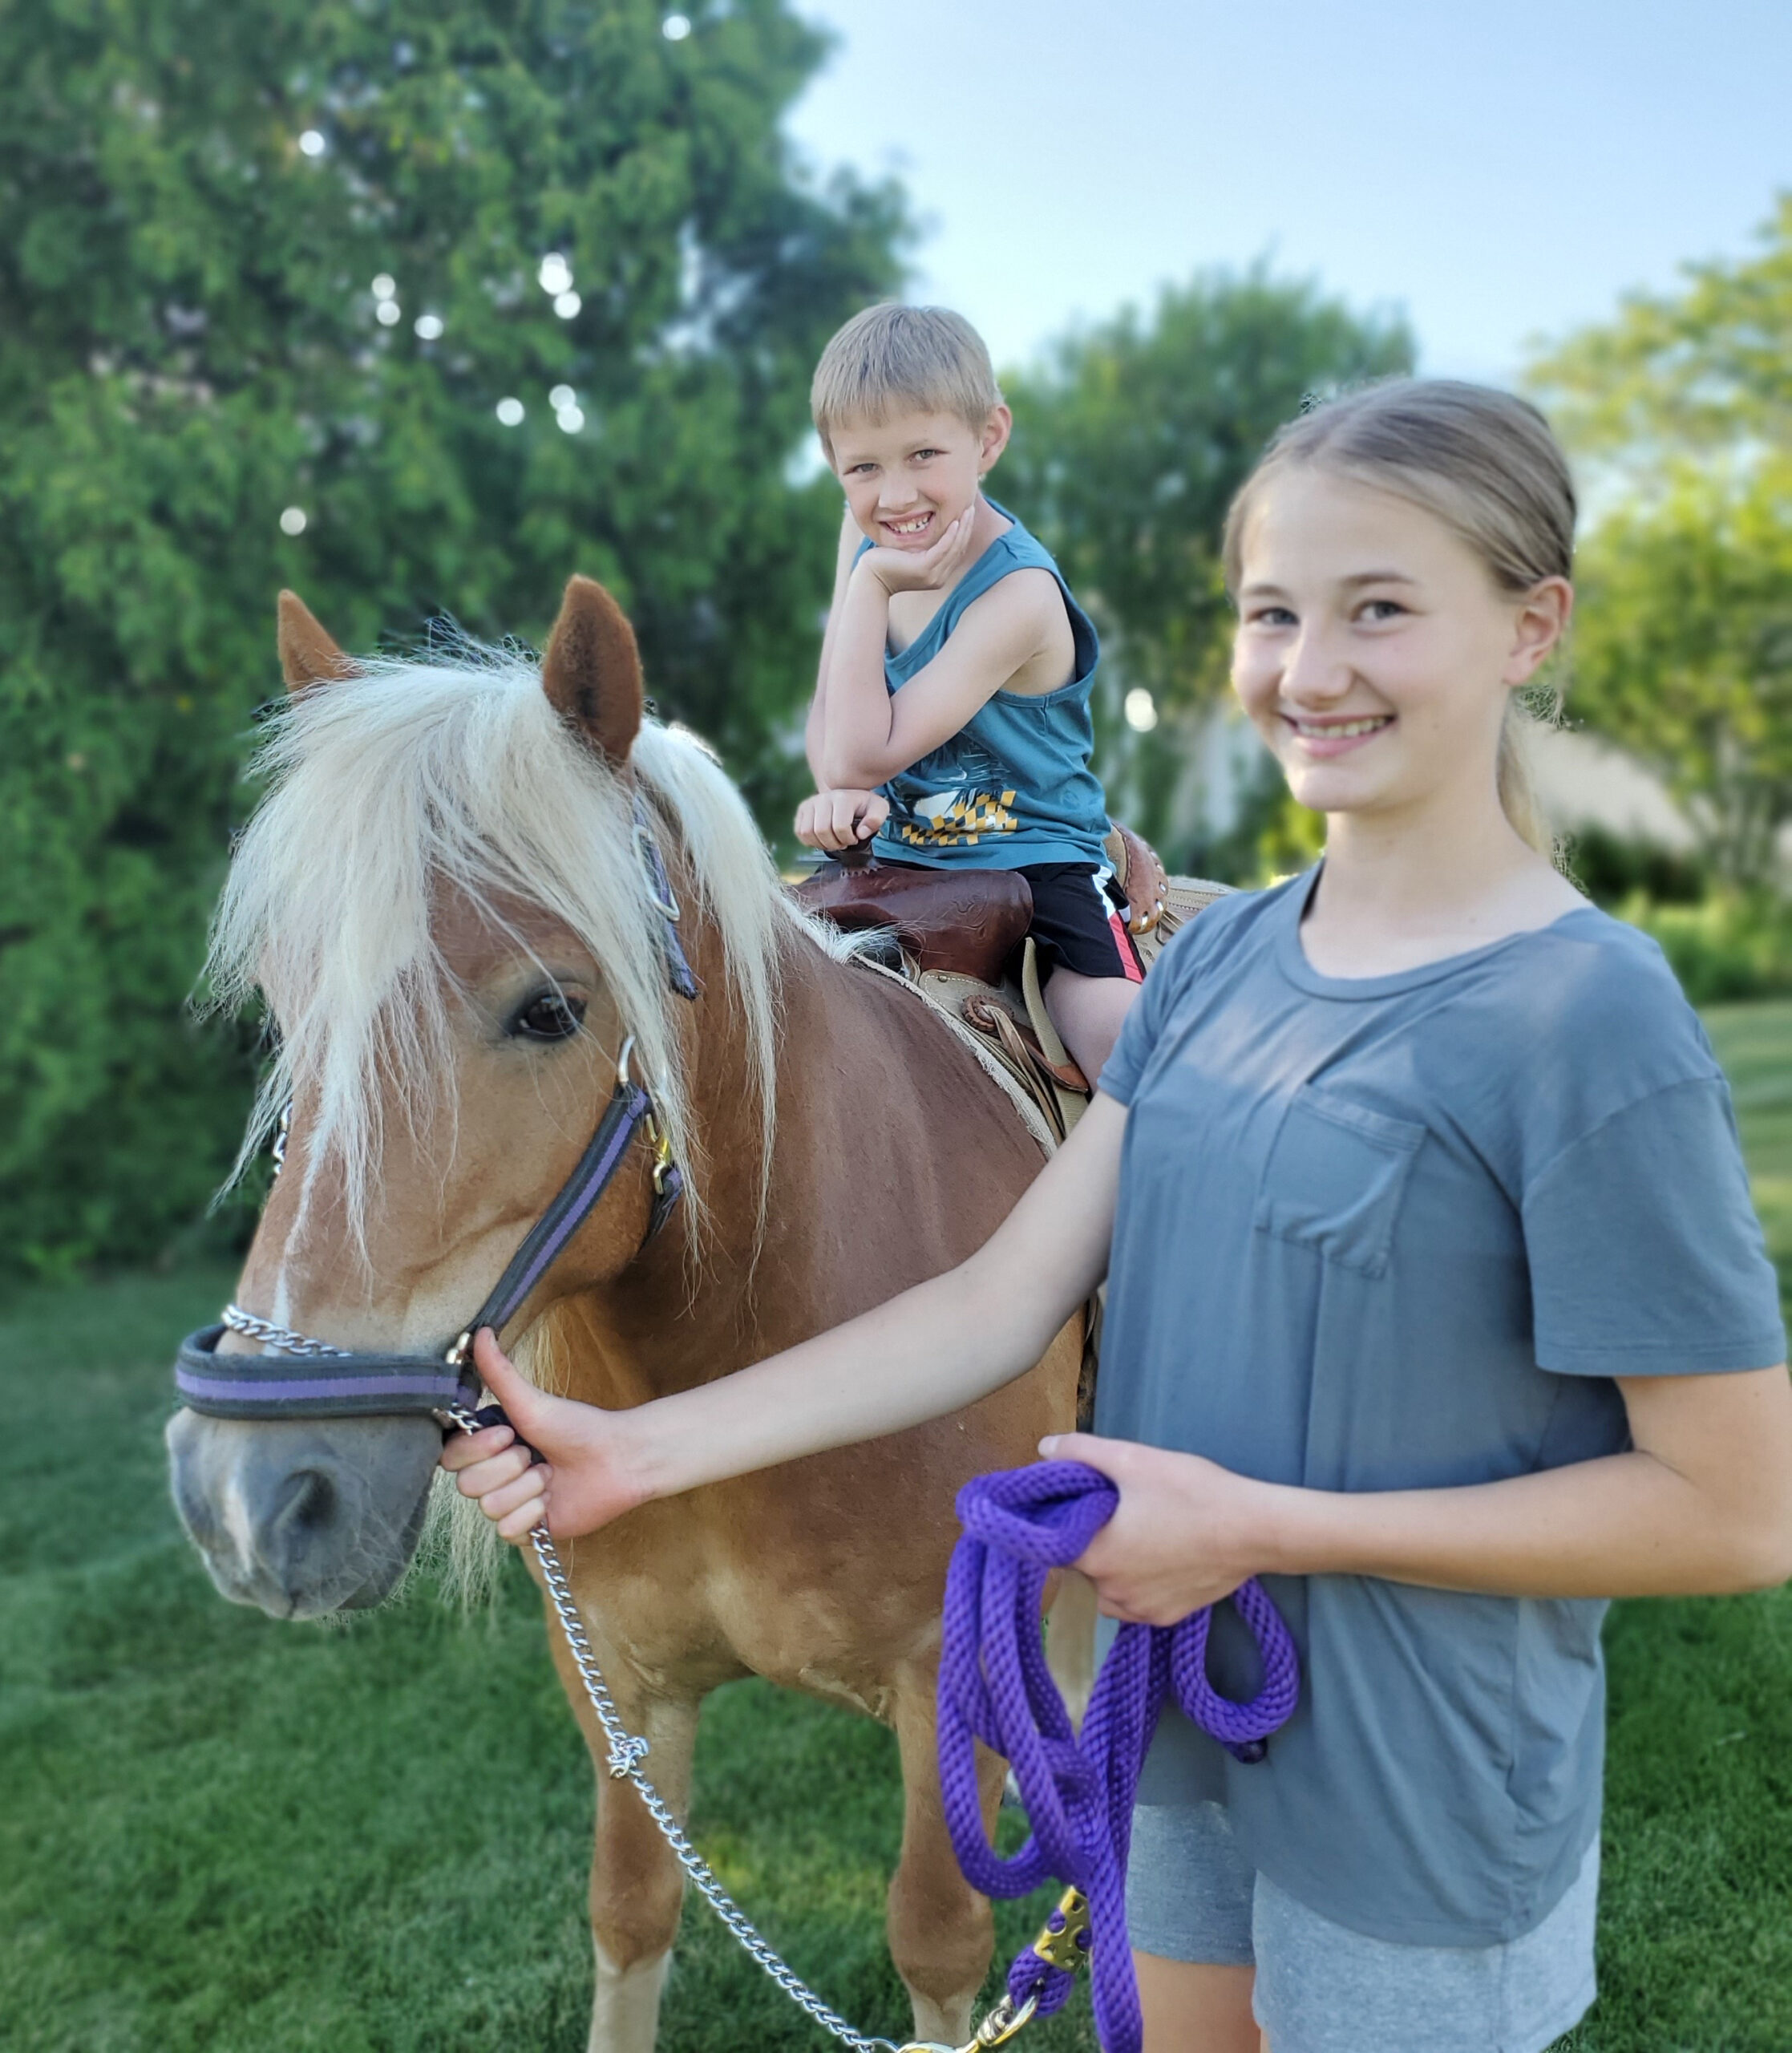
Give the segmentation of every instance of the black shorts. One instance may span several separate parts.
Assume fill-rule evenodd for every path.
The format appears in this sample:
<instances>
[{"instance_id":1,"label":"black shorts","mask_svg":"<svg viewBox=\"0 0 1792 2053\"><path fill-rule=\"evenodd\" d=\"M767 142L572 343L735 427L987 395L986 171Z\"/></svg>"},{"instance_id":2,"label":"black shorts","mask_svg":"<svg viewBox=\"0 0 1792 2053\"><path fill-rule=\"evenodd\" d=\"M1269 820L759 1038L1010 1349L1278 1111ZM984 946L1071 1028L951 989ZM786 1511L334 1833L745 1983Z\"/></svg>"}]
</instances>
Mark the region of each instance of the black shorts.
<instances>
[{"instance_id":1,"label":"black shorts","mask_svg":"<svg viewBox=\"0 0 1792 2053\"><path fill-rule=\"evenodd\" d=\"M1034 901L1030 932L1039 950L1042 975L1057 966L1091 978L1123 978L1135 984L1143 981L1143 966L1127 926L1129 908L1126 896L1110 868L1072 862L1021 866L1019 873L1028 879Z\"/></svg>"},{"instance_id":2,"label":"black shorts","mask_svg":"<svg viewBox=\"0 0 1792 2053\"><path fill-rule=\"evenodd\" d=\"M1029 932L1038 947L1042 979L1058 966L1090 978L1143 982L1143 966L1128 929L1129 904L1111 869L1106 865L1066 862L1015 866L1030 885L1034 909ZM914 869L940 868L879 856L879 867Z\"/></svg>"}]
</instances>

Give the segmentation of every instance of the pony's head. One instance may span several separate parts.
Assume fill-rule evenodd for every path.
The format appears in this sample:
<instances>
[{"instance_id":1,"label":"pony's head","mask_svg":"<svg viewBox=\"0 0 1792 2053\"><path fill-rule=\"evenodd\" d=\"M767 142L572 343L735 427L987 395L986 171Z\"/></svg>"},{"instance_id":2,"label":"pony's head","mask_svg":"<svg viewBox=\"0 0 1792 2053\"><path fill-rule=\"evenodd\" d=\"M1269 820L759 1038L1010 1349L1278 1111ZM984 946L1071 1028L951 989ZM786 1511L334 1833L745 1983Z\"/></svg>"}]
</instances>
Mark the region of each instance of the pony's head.
<instances>
[{"instance_id":1,"label":"pony's head","mask_svg":"<svg viewBox=\"0 0 1792 2053\"><path fill-rule=\"evenodd\" d=\"M281 595L279 647L289 695L257 760L269 789L237 844L214 928L208 973L214 1003L264 1002L274 1047L238 1169L291 1107L284 1161L247 1259L237 1302L276 1326L364 1353L439 1354L479 1305L589 1140L627 1039L687 1186L682 1219L653 1255L678 1272L697 1257L705 1227L706 1162L693 1081L699 1040L724 1027L738 1057L732 1095L757 1107L759 1190L771 1160L775 1015L782 946L803 927L738 795L695 738L645 717L633 631L601 585L573 578L542 662L463 642L419 659L347 658L293 595ZM168 1427L176 1502L223 1592L281 1615L309 1615L379 1601L402 1574L420 1532L440 1433L427 1418L220 1419L183 1410ZM614 1279L639 1257L653 1206L652 1153L637 1146L525 1310L520 1358L552 1382L551 1307ZM704 990L688 1004L668 982L664 921L638 828L643 812L668 863ZM257 1342L229 1332L219 1350L255 1350Z\"/></svg>"}]
</instances>

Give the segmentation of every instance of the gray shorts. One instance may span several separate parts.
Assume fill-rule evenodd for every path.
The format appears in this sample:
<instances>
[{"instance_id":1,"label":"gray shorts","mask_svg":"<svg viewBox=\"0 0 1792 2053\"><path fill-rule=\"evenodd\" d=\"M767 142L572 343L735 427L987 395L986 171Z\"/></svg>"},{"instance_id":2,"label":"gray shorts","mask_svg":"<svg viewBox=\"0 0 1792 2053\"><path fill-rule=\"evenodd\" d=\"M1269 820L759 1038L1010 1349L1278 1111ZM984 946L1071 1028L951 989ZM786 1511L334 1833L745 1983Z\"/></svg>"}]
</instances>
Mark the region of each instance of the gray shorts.
<instances>
[{"instance_id":1,"label":"gray shorts","mask_svg":"<svg viewBox=\"0 0 1792 2053\"><path fill-rule=\"evenodd\" d=\"M1566 1893L1537 1927L1511 1941L1479 1949L1394 1944L1356 1933L1305 1908L1250 1866L1236 1845L1225 1809L1214 1802L1191 1805L1140 1806L1135 1812L1127 1892L1127 1921L1135 1950L1180 1962L1256 1966L1252 2008L1274 2053L1541 2053L1576 2023L1595 1998L1594 1938L1599 1865L1596 1840Z\"/></svg>"}]
</instances>

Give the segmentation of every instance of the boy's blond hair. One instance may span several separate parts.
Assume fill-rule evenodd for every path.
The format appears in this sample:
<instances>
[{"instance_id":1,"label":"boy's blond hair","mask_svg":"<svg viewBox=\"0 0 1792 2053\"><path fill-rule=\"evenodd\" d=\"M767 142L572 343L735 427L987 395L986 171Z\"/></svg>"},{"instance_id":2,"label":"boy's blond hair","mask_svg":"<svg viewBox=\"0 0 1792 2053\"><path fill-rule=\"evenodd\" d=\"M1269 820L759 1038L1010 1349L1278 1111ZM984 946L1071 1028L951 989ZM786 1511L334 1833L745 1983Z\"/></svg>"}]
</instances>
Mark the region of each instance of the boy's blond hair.
<instances>
[{"instance_id":1,"label":"boy's blond hair","mask_svg":"<svg viewBox=\"0 0 1792 2053\"><path fill-rule=\"evenodd\" d=\"M816 430L831 457L835 431L849 420L883 422L898 410L950 413L980 430L1001 399L986 347L970 323L950 310L885 303L869 307L848 321L832 338L820 356L811 386L811 411Z\"/></svg>"}]
</instances>

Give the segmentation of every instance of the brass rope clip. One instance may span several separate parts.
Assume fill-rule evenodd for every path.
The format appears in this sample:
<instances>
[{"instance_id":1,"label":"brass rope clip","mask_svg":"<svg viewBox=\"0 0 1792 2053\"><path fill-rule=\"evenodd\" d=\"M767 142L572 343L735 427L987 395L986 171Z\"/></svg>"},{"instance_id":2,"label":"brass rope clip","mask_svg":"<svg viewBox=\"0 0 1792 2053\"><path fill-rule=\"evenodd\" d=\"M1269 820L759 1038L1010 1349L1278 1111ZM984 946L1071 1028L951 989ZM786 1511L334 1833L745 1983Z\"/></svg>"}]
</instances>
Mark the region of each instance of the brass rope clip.
<instances>
[{"instance_id":1,"label":"brass rope clip","mask_svg":"<svg viewBox=\"0 0 1792 2053\"><path fill-rule=\"evenodd\" d=\"M1072 1888L1066 1890L1054 1913L1034 1941L1031 1950L1051 1969L1073 1973L1090 1958L1086 1938L1090 1923L1087 1901L1080 1891ZM961 2047L952 2048L932 2042L911 2042L898 2049L898 2053L986 2053L1013 2040L1035 2015L1039 1998L1035 1991L1017 2006L1005 1992L989 2011L972 2039Z\"/></svg>"}]
</instances>

